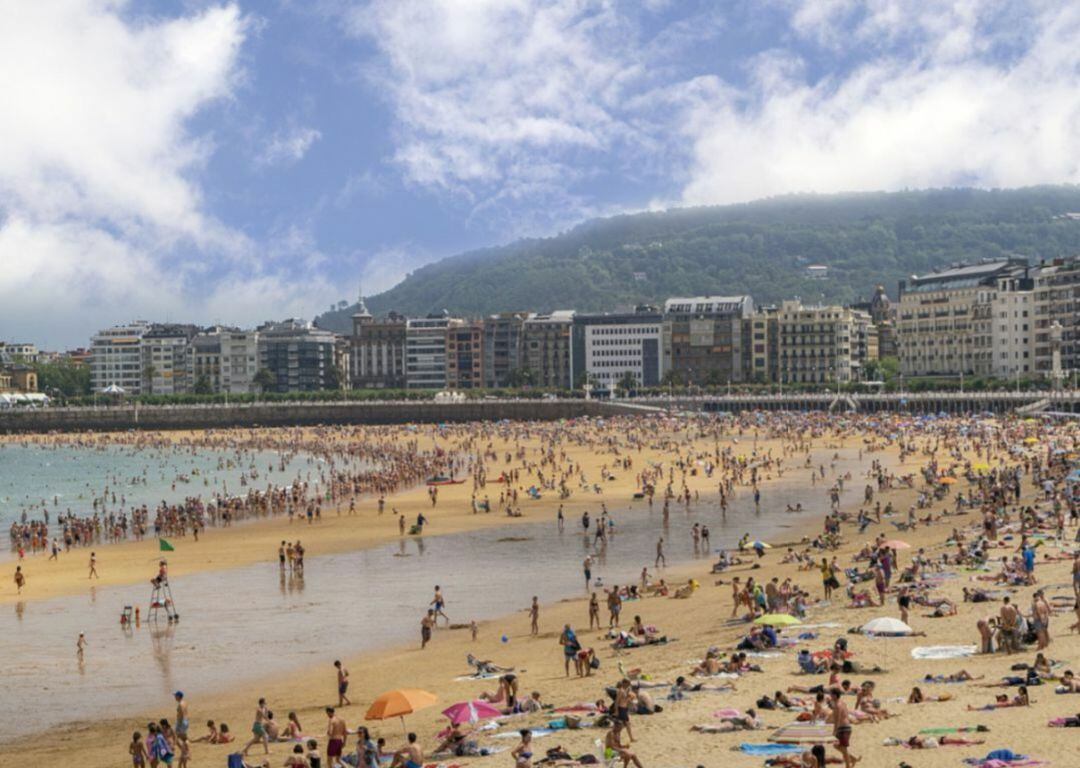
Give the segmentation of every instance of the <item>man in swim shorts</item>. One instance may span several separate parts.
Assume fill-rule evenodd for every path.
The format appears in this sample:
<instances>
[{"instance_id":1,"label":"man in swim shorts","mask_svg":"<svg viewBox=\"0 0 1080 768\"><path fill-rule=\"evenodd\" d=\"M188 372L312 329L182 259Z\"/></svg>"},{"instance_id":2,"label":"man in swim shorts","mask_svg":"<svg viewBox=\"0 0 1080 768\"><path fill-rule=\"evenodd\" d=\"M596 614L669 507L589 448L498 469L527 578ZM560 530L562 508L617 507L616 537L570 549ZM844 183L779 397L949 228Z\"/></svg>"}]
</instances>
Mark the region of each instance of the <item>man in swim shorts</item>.
<instances>
[{"instance_id":1,"label":"man in swim shorts","mask_svg":"<svg viewBox=\"0 0 1080 768\"><path fill-rule=\"evenodd\" d=\"M334 707L327 707L325 711L328 717L327 734L328 741L326 754L329 768L336 768L340 765L347 736L346 724L342 718L336 714Z\"/></svg>"}]
</instances>

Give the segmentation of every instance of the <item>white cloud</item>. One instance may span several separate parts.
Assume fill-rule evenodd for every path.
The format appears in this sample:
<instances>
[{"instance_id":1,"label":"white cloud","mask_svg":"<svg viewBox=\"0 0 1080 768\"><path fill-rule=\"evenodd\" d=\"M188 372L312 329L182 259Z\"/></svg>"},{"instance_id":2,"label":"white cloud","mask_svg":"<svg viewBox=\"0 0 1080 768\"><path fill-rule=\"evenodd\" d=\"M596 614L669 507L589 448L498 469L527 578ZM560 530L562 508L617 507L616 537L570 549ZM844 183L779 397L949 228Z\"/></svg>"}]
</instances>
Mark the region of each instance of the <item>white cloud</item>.
<instances>
[{"instance_id":1,"label":"white cloud","mask_svg":"<svg viewBox=\"0 0 1080 768\"><path fill-rule=\"evenodd\" d=\"M263 166L290 165L301 160L315 142L323 136L319 130L309 127L291 127L283 132L278 132L271 136L257 159L258 164Z\"/></svg>"},{"instance_id":2,"label":"white cloud","mask_svg":"<svg viewBox=\"0 0 1080 768\"><path fill-rule=\"evenodd\" d=\"M997 5L966 2L914 5L886 1L871 3L868 14L851 19L853 2L808 3L792 17L795 30L819 40L831 40L852 23L854 40L896 28L915 35L904 43L905 56L892 49L866 58L849 71L810 81L799 67L776 67L770 59L756 61L747 88L713 98L703 98L687 109L683 136L693 143L693 164L682 200L687 203L730 202L795 191L869 190L958 185L993 187L1055 182L1080 182L1080 24L1080 6L1042 4L1025 20L1026 27L987 28L987 16L1001 12Z\"/></svg>"},{"instance_id":3,"label":"white cloud","mask_svg":"<svg viewBox=\"0 0 1080 768\"><path fill-rule=\"evenodd\" d=\"M206 212L198 177L214 146L210 134L194 135L188 129L189 120L213 103L229 98L240 74L237 61L248 23L234 4L213 5L175 18L133 16L125 0L7 0L0 29L0 58L5 106L0 112L0 327L1 333L61 345L84 344L95 327L132 318L202 320L211 307L221 307L223 320L236 321L257 318L281 306L243 300L253 290L264 291L269 299L287 301L280 288L288 284L273 265L265 265L250 241Z\"/></svg>"},{"instance_id":4,"label":"white cloud","mask_svg":"<svg viewBox=\"0 0 1080 768\"><path fill-rule=\"evenodd\" d=\"M372 75L390 99L401 130L396 156L409 181L482 198L491 191L533 186L536 175L558 176L562 187L581 177L586 164L581 157L609 151L629 127L616 118L624 83L637 76L622 54L629 48L632 30L611 3L595 0L475 0L465 3L448 0L374 0L356 7L346 18L351 32L368 37L383 55L383 66Z\"/></svg>"}]
</instances>

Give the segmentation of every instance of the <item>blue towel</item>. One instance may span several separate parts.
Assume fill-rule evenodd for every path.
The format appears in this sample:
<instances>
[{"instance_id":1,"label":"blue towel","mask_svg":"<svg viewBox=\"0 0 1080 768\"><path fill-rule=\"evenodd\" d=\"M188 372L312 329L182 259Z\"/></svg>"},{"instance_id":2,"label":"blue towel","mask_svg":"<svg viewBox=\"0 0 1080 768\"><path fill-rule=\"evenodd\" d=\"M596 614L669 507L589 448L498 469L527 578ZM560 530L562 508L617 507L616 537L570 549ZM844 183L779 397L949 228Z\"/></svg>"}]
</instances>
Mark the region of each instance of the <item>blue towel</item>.
<instances>
[{"instance_id":1,"label":"blue towel","mask_svg":"<svg viewBox=\"0 0 1080 768\"><path fill-rule=\"evenodd\" d=\"M774 744L768 743L759 744L747 743L741 743L738 749L742 752L749 755L766 756L771 756L801 753L804 748L797 745Z\"/></svg>"},{"instance_id":2,"label":"blue towel","mask_svg":"<svg viewBox=\"0 0 1080 768\"><path fill-rule=\"evenodd\" d=\"M1028 756L1017 754L1008 749L999 749L991 752L986 756L985 760L1000 760L1008 762L1026 760Z\"/></svg>"}]
</instances>

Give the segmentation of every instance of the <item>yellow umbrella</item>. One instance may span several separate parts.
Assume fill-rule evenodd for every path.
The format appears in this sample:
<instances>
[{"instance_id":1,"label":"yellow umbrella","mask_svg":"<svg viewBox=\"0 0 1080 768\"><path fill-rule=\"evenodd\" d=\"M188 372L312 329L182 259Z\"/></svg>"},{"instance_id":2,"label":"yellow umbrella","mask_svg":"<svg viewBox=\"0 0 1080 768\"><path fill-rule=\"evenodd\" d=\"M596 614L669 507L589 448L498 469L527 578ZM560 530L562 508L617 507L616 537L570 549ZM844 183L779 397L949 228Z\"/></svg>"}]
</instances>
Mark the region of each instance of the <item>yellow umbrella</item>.
<instances>
[{"instance_id":1,"label":"yellow umbrella","mask_svg":"<svg viewBox=\"0 0 1080 768\"><path fill-rule=\"evenodd\" d=\"M797 618L788 614L766 614L756 619L753 624L760 625L766 625L778 627L798 625L802 622Z\"/></svg>"},{"instance_id":2,"label":"yellow umbrella","mask_svg":"<svg viewBox=\"0 0 1080 768\"><path fill-rule=\"evenodd\" d=\"M1026 437L1023 442L1026 444L1031 445L1038 443L1038 439L1034 437Z\"/></svg>"},{"instance_id":3,"label":"yellow umbrella","mask_svg":"<svg viewBox=\"0 0 1080 768\"><path fill-rule=\"evenodd\" d=\"M981 472L990 471L990 465L986 463L975 463L972 467L974 471Z\"/></svg>"},{"instance_id":4,"label":"yellow umbrella","mask_svg":"<svg viewBox=\"0 0 1080 768\"><path fill-rule=\"evenodd\" d=\"M374 700L364 716L366 720L383 720L400 716L404 730L404 716L433 705L437 702L437 697L432 693L419 689L401 689L384 693Z\"/></svg>"}]
</instances>

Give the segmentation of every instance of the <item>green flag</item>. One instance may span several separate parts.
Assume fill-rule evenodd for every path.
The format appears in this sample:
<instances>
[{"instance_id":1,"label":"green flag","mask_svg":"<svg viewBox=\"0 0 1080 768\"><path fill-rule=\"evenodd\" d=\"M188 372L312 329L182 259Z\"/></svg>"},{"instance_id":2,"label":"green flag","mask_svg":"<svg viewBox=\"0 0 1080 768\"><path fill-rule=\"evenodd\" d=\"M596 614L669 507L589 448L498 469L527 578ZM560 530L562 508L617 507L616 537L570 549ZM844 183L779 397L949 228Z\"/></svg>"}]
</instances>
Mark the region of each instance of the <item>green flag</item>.
<instances>
[{"instance_id":1,"label":"green flag","mask_svg":"<svg viewBox=\"0 0 1080 768\"><path fill-rule=\"evenodd\" d=\"M164 538L159 538L159 543L160 551L167 552L175 551L173 546Z\"/></svg>"}]
</instances>

